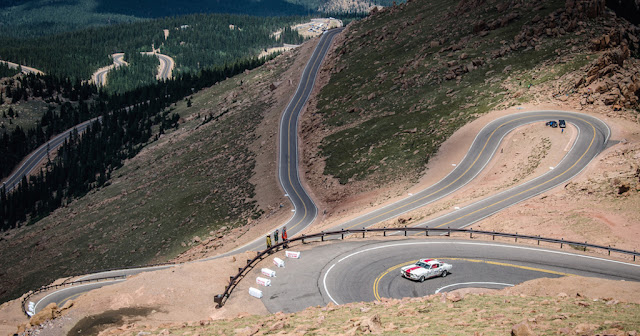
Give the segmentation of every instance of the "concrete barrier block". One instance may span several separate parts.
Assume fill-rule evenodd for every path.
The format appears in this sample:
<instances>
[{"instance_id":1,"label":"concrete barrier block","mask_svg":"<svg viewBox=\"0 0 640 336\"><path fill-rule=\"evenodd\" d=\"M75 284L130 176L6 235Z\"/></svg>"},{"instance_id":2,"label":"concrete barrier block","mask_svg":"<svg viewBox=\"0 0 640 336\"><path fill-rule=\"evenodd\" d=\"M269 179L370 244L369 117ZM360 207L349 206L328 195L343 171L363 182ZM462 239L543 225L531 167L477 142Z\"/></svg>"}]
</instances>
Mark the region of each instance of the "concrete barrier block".
<instances>
[{"instance_id":1,"label":"concrete barrier block","mask_svg":"<svg viewBox=\"0 0 640 336\"><path fill-rule=\"evenodd\" d=\"M276 272L270 269L266 268L262 268L261 271L262 275L269 277L276 277Z\"/></svg>"},{"instance_id":2,"label":"concrete barrier block","mask_svg":"<svg viewBox=\"0 0 640 336\"><path fill-rule=\"evenodd\" d=\"M260 277L258 277L256 278L256 283L263 286L269 286L271 285L271 281L272 280Z\"/></svg>"},{"instance_id":3,"label":"concrete barrier block","mask_svg":"<svg viewBox=\"0 0 640 336\"><path fill-rule=\"evenodd\" d=\"M285 255L287 258L298 259L300 258L300 252L288 251L287 252L286 250Z\"/></svg>"},{"instance_id":4,"label":"concrete barrier block","mask_svg":"<svg viewBox=\"0 0 640 336\"><path fill-rule=\"evenodd\" d=\"M283 260L277 257L275 257L273 261L274 264L278 267L285 267L285 264Z\"/></svg>"},{"instance_id":5,"label":"concrete barrier block","mask_svg":"<svg viewBox=\"0 0 640 336\"><path fill-rule=\"evenodd\" d=\"M256 288L250 287L249 290L249 294L254 297L258 298L262 298L263 294L264 293L260 290Z\"/></svg>"}]
</instances>

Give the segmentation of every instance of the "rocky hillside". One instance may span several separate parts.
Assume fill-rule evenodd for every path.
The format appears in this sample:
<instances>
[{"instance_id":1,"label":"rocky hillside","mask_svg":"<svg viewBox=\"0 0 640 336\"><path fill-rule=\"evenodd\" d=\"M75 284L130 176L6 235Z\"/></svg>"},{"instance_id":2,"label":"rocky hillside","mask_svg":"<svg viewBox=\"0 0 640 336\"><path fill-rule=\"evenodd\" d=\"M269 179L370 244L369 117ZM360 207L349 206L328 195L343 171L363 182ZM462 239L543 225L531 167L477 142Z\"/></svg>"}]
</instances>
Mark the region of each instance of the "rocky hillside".
<instances>
[{"instance_id":1,"label":"rocky hillside","mask_svg":"<svg viewBox=\"0 0 640 336\"><path fill-rule=\"evenodd\" d=\"M145 326L145 322L133 322L104 331L99 335L244 335L356 335L373 334L396 335L508 335L524 336L535 335L604 335L628 336L637 335L640 329L638 296L632 293L638 290L638 283L626 283L622 285L615 281L572 277L557 279L546 279L534 280L512 288L496 292L474 289L401 300L393 299L370 303L351 303L339 306L330 304L325 307L312 307L295 314L278 313L267 316L242 316L216 321L206 320L150 326ZM605 293L607 287L615 287L619 290L614 293Z\"/></svg>"},{"instance_id":2,"label":"rocky hillside","mask_svg":"<svg viewBox=\"0 0 640 336\"><path fill-rule=\"evenodd\" d=\"M461 0L453 7L449 1L415 1L381 10L373 9L371 17L348 26L323 71L326 84L311 103L312 115L303 122L304 138L307 144L304 159L308 177L328 207L341 204L345 197L390 184L408 185L416 181L442 142L461 126L491 110L518 104L546 101L572 102L575 109L606 109L637 122L640 91L640 29L606 7L604 0L547 0L534 2L513 0Z\"/></svg>"},{"instance_id":3,"label":"rocky hillside","mask_svg":"<svg viewBox=\"0 0 640 336\"><path fill-rule=\"evenodd\" d=\"M164 134L147 144L144 150L115 172L107 185L61 208L35 224L0 234L0 302L12 299L58 278L111 268L165 262L195 248L214 253L248 241L247 230L261 223L281 222L290 215L289 206L281 192L275 176L276 136L279 117L299 77L298 71L304 66L308 54L298 57L300 50L280 57L253 71L249 71L191 96L169 109L181 116L178 129ZM182 258L198 258L204 255L198 250ZM313 41L301 49L308 53L314 45Z\"/></svg>"}]
</instances>

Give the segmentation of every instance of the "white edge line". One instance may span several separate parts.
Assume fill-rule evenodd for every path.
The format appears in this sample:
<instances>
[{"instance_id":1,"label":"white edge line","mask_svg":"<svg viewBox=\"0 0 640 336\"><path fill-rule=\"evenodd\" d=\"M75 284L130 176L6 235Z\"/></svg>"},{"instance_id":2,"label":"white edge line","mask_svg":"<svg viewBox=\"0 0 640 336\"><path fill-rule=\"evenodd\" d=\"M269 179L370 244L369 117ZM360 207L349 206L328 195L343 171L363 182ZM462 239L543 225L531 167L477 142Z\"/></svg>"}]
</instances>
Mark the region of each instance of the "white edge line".
<instances>
[{"instance_id":1,"label":"white edge line","mask_svg":"<svg viewBox=\"0 0 640 336\"><path fill-rule=\"evenodd\" d=\"M181 265L182 264L173 264L171 265L166 265L147 267L143 267L127 269L123 269L107 271L95 273L88 274L81 277L75 280L76 281L81 281L86 278L97 275L102 274L107 274L119 272L124 272L140 270L145 271L150 271L160 269L164 269L173 267Z\"/></svg>"},{"instance_id":2,"label":"white edge line","mask_svg":"<svg viewBox=\"0 0 640 336\"><path fill-rule=\"evenodd\" d=\"M435 242L407 242L395 243L369 248L352 253L338 260L337 262L333 263L325 273L323 280L324 291L334 304L339 305L339 303L333 299L326 284L326 280L328 275L335 265L353 256L374 250L390 247L395 247L407 245L452 244L466 245L489 246L503 248L509 248L533 251L539 252L556 254L589 259L625 265L627 266L640 267L640 265L636 264L590 256L559 251L548 250L544 249L521 246L487 243L465 242L453 242L447 241Z\"/></svg>"},{"instance_id":3,"label":"white edge line","mask_svg":"<svg viewBox=\"0 0 640 336\"><path fill-rule=\"evenodd\" d=\"M68 290L91 285L99 284L103 284L111 282L118 282L125 281L125 279L121 279L117 280L113 280L101 282L97 282L86 284L78 285L70 287L55 291L51 293L50 293L41 299L35 304L34 309L37 313L37 306L44 300L48 297L55 294Z\"/></svg>"},{"instance_id":4,"label":"white edge line","mask_svg":"<svg viewBox=\"0 0 640 336\"><path fill-rule=\"evenodd\" d=\"M437 294L442 290L451 287L462 285L488 284L495 285L500 285L508 287L512 287L515 285L511 284L504 283L490 282L466 282L462 283L457 283L438 288L435 292L435 294Z\"/></svg>"},{"instance_id":5,"label":"white edge line","mask_svg":"<svg viewBox=\"0 0 640 336\"><path fill-rule=\"evenodd\" d=\"M589 116L587 115L564 111L542 111L534 111L522 112L504 116L490 122L479 131L464 157L450 173L437 182L413 195L402 199L378 209L374 210L375 212L384 210L389 207L395 206L400 203L414 198L418 199L422 197L420 194L427 190L432 188L443 181L457 170L463 168L459 168L469 154L471 148L473 148L478 138L490 125L507 118L517 115L543 113L571 113L583 116ZM430 204L450 195L473 181L486 167L492 160L497 150L505 137L516 129L523 126L543 121L544 120L536 120L516 125L506 131L499 140L498 144L491 154L490 158L468 181L454 189L424 204L414 206L398 214L390 215L375 222L379 223L397 216L402 215ZM557 164L559 165L563 162L571 151L575 146L580 135L580 128L576 125L570 122L578 129L578 134L569 152L563 156L563 159ZM350 220L339 225L336 227L341 227L348 226L348 223L361 220L361 218L371 215L371 212ZM513 188L511 188L479 201L485 200L509 191ZM546 173L515 187L515 188L526 183L536 180L547 174ZM429 222L416 224L416 226L422 225ZM451 214L446 214L440 217L446 216ZM567 181L559 182L560 184ZM598 118L595 119L601 122ZM533 195L533 197L538 195Z\"/></svg>"}]
</instances>

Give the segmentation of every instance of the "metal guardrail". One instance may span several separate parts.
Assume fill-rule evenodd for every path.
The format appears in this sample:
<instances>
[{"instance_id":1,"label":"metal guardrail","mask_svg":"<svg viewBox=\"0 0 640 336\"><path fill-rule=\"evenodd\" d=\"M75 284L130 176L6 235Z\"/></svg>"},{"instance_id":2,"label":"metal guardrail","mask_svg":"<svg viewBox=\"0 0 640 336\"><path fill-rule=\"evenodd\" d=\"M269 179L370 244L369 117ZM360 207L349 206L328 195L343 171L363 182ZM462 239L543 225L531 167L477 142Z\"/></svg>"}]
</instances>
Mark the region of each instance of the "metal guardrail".
<instances>
[{"instance_id":1,"label":"metal guardrail","mask_svg":"<svg viewBox=\"0 0 640 336\"><path fill-rule=\"evenodd\" d=\"M60 284L54 285L44 286L36 290L29 293L22 301L22 310L25 315L30 316L25 306L25 305L31 297L37 294L48 290L61 288L62 287L70 287L76 285L89 283L96 282L100 282L110 280L124 279L128 276L124 275L117 276L113 276L101 278L82 280L71 282L66 283L64 282Z\"/></svg>"},{"instance_id":2,"label":"metal guardrail","mask_svg":"<svg viewBox=\"0 0 640 336\"><path fill-rule=\"evenodd\" d=\"M640 256L640 252L621 249L612 247L566 240L527 235L468 229L442 228L427 228L406 227L402 228L368 228L321 232L309 235L302 235L282 242L260 252L252 259L247 259L247 263L244 267L240 268L235 276L230 276L229 285L225 286L225 291L221 294L215 296L216 308L220 308L225 304L232 292L246 275L248 270L253 268L257 263L273 252L283 248L287 248L290 243L300 241L304 244L306 240L321 238L320 241L324 241L326 237L340 235L340 239L344 239L345 235L360 234L365 238L367 233L383 233L383 237L390 233L401 233L406 237L408 233L417 234L422 233L428 236L433 233L449 237L453 233L468 233L470 239L475 234L496 237L504 237L517 239L533 240L537 241L538 245L542 242L560 244L560 249L566 244L578 248L583 248L585 252L587 248L606 250L609 256L613 252L631 256L634 262ZM68 278L58 285L44 286L28 294L22 301L22 308L25 315L29 316L25 305L32 296L48 290L88 283L110 280L126 279L127 275L119 275L99 278L67 282ZM109 269L93 272L97 273L130 269L177 265L181 263L159 263L157 264L124 267L116 269ZM69 277L79 276L83 274L77 274Z\"/></svg>"},{"instance_id":3,"label":"metal guardrail","mask_svg":"<svg viewBox=\"0 0 640 336\"><path fill-rule=\"evenodd\" d=\"M636 257L640 257L640 252L620 249L609 246L604 246L561 239L556 239L537 236L525 235L468 229L442 228L427 228L405 227L403 228L369 228L322 232L309 235L304 235L284 241L258 253L256 257L252 259L247 259L247 265L239 269L238 273L234 276L230 276L229 285L225 286L224 292L215 296L213 301L217 304L215 308L220 308L225 304L232 292L246 275L248 270L252 269L256 264L267 256L281 248L287 248L290 243L301 241L303 244L307 240L318 238L323 242L327 236L335 236L339 235L342 240L346 235L362 233L362 237L365 238L367 233L378 233L382 232L384 237L390 232L397 233L404 233L404 237L410 232L414 234L423 233L427 236L432 233L449 236L453 233L468 233L471 239L474 234L492 236L494 240L496 236L501 237L514 238L517 243L517 239L533 240L537 241L538 245L543 242L560 244L560 249L566 244L576 248L581 247L585 252L587 248L606 250L609 256L613 252L632 256L635 263Z\"/></svg>"},{"instance_id":4,"label":"metal guardrail","mask_svg":"<svg viewBox=\"0 0 640 336\"><path fill-rule=\"evenodd\" d=\"M111 276L91 279L66 282L70 279L77 276L85 275L88 273L84 273L78 274L71 275L61 283L57 285L53 285L43 286L28 294L22 301L22 309L24 314L28 316L26 305L28 301L32 296L45 291L53 289L57 289L63 287L68 287L76 285L94 282L99 282L109 280L124 279L128 276L126 275ZM114 271L118 271L131 269L144 268L149 268L163 266L173 266L181 264L179 263L159 263L155 264L152 264L136 266L132 266L110 269L105 269L97 271L92 272L92 274Z\"/></svg>"}]
</instances>

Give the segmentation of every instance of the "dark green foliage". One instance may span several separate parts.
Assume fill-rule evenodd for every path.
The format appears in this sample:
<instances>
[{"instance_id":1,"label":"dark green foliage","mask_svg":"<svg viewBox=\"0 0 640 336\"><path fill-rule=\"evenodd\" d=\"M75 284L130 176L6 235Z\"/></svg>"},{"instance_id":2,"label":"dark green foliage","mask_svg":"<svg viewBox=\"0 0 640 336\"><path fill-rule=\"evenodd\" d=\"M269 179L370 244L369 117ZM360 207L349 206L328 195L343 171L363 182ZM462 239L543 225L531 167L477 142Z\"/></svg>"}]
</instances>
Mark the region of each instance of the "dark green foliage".
<instances>
[{"instance_id":1,"label":"dark green foliage","mask_svg":"<svg viewBox=\"0 0 640 336\"><path fill-rule=\"evenodd\" d=\"M109 72L107 76L107 91L110 93L123 93L133 89L155 83L159 61L157 57L153 55L144 55L134 52L126 53L126 61L130 64L127 66L122 66Z\"/></svg>"},{"instance_id":2,"label":"dark green foliage","mask_svg":"<svg viewBox=\"0 0 640 336\"><path fill-rule=\"evenodd\" d=\"M285 27L281 35L281 41L286 44L292 44L296 45L300 44L304 41L304 37L301 36L298 32L294 30L289 27Z\"/></svg>"},{"instance_id":3,"label":"dark green foliage","mask_svg":"<svg viewBox=\"0 0 640 336\"><path fill-rule=\"evenodd\" d=\"M19 69L11 68L6 63L0 62L0 78L7 77L11 77L19 73L20 71Z\"/></svg>"},{"instance_id":4,"label":"dark green foliage","mask_svg":"<svg viewBox=\"0 0 640 336\"><path fill-rule=\"evenodd\" d=\"M264 17L217 14L205 15L200 14L180 17L167 18L100 28L93 28L51 36L25 39L12 38L0 33L0 54L3 60L31 66L57 77L69 77L73 79L88 79L95 70L112 63L110 55L117 52L134 51L150 51L152 45L175 59L177 67L184 72L195 72L208 67L233 62L237 59L259 54L262 49L278 45L271 33L302 20L302 17ZM169 39L165 40L163 29L170 29ZM231 30L229 24L235 25L238 29Z\"/></svg>"},{"instance_id":5,"label":"dark green foliage","mask_svg":"<svg viewBox=\"0 0 640 336\"><path fill-rule=\"evenodd\" d=\"M20 76L17 80L10 81L6 88L6 95L15 103L22 99L28 99L39 98L52 103L48 110L34 127L27 129L18 126L12 131L0 130L0 177L5 178L24 157L51 137L83 121L98 115L105 109L104 103L99 99L95 100L90 106L85 102L91 98L96 98L97 91L96 87L78 82L73 83L68 80L60 80L51 76L31 75ZM4 113L8 118L18 117L18 113L10 106Z\"/></svg>"},{"instance_id":6,"label":"dark green foliage","mask_svg":"<svg viewBox=\"0 0 640 336\"><path fill-rule=\"evenodd\" d=\"M121 166L124 160L134 157L153 137L153 130L156 125L159 130L156 136L171 128L178 127L179 115L170 113L165 109L173 103L201 89L264 63L264 59L244 59L225 66L203 71L197 75L186 74L179 76L175 79L147 86L121 94L105 97L106 102L90 106L81 103L78 108L73 110L74 125L99 113L102 117L101 122L95 122L81 136L72 130L71 136L58 151L54 160L38 175L23 180L16 189L8 193L3 190L0 194L0 230L11 229L30 218L32 222L36 221L70 200L85 195L89 190L104 185L109 179L112 172ZM25 134L21 128L17 128L9 139L6 134L2 143L8 146L22 145L35 139ZM63 116L70 116L69 111L61 109L60 115L46 114L41 124L50 124ZM38 132L43 133L40 127Z\"/></svg>"}]
</instances>

